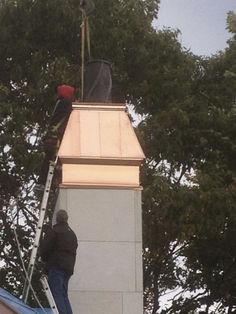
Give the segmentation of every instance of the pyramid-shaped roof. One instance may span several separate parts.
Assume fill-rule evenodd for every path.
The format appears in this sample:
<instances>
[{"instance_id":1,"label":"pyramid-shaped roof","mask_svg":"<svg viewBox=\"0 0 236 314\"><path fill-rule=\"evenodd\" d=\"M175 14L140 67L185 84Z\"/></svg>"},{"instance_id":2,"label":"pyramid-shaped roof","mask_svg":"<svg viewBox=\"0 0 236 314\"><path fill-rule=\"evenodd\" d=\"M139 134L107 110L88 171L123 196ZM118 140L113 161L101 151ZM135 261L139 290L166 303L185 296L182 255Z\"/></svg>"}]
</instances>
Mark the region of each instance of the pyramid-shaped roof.
<instances>
[{"instance_id":1,"label":"pyramid-shaped roof","mask_svg":"<svg viewBox=\"0 0 236 314\"><path fill-rule=\"evenodd\" d=\"M145 156L139 143L123 104L91 103L77 103L79 102L73 104L73 109L68 122L62 142L60 147L59 154L60 159L65 162L68 161L72 163L87 163L90 159L100 164L104 161L111 163L135 164L139 165Z\"/></svg>"}]
</instances>

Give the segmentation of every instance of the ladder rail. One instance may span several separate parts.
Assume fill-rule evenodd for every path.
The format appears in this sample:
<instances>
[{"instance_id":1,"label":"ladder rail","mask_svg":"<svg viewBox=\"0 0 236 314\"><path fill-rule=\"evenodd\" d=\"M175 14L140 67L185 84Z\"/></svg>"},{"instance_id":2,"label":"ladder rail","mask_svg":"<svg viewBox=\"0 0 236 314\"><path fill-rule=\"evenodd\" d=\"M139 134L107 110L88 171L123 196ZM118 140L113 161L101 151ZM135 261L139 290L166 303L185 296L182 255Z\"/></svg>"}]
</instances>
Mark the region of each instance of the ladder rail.
<instances>
[{"instance_id":1,"label":"ladder rail","mask_svg":"<svg viewBox=\"0 0 236 314\"><path fill-rule=\"evenodd\" d=\"M48 283L46 275L42 275L44 276L41 276L40 280L44 290L46 296L53 314L59 314L59 312L56 305L55 301L50 288Z\"/></svg>"},{"instance_id":2,"label":"ladder rail","mask_svg":"<svg viewBox=\"0 0 236 314\"><path fill-rule=\"evenodd\" d=\"M32 250L28 269L28 276L26 280L25 280L23 292L23 299L26 304L27 302L28 296L32 277L36 261L40 238L41 238L42 228L45 216L48 201L52 182L53 176L57 161L57 157L55 161L50 161L48 173L45 187L41 204L40 209L40 213L36 231L36 233Z\"/></svg>"}]
</instances>

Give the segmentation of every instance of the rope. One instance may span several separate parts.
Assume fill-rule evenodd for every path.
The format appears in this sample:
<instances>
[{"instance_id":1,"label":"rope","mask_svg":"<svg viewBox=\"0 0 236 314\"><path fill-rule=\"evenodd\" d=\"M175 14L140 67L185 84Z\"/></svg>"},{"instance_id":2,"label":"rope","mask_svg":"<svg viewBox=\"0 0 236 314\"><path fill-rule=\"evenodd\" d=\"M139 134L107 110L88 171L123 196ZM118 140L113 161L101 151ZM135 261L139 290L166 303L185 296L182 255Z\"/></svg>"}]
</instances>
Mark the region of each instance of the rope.
<instances>
[{"instance_id":1,"label":"rope","mask_svg":"<svg viewBox=\"0 0 236 314\"><path fill-rule=\"evenodd\" d=\"M23 270L24 270L24 274L26 279L27 279L29 285L35 299L39 306L43 311L45 313L47 313L44 309L41 303L38 298L34 289L28 276L27 270L26 269L25 264L23 260L22 253L20 250L20 245L17 234L15 229L14 222L13 225L13 229L15 237L17 244L19 254Z\"/></svg>"},{"instance_id":2,"label":"rope","mask_svg":"<svg viewBox=\"0 0 236 314\"><path fill-rule=\"evenodd\" d=\"M81 33L81 98L83 101L84 93L84 67L85 49L85 27L84 14L82 10L82 16Z\"/></svg>"},{"instance_id":3,"label":"rope","mask_svg":"<svg viewBox=\"0 0 236 314\"><path fill-rule=\"evenodd\" d=\"M10 205L10 216L13 228L13 231L16 242L19 255L22 267L24 272L24 276L27 280L32 291L34 297L39 306L43 311L45 313L47 313L44 309L38 298L32 285L29 279L28 275L23 258L22 253L20 247L19 239L16 231L16 227L13 216L11 208L12 210L16 205L17 201L15 199L14 204Z\"/></svg>"},{"instance_id":4,"label":"rope","mask_svg":"<svg viewBox=\"0 0 236 314\"><path fill-rule=\"evenodd\" d=\"M87 42L88 56L90 61L91 56L91 52L90 39L90 31L89 24L89 20L88 16L85 16L85 26L86 34Z\"/></svg>"},{"instance_id":5,"label":"rope","mask_svg":"<svg viewBox=\"0 0 236 314\"><path fill-rule=\"evenodd\" d=\"M84 79L85 61L85 47L87 44L88 58L90 61L91 56L90 34L89 24L89 20L85 10L82 8L81 7L82 15L81 34L81 98L83 101L84 95Z\"/></svg>"}]
</instances>

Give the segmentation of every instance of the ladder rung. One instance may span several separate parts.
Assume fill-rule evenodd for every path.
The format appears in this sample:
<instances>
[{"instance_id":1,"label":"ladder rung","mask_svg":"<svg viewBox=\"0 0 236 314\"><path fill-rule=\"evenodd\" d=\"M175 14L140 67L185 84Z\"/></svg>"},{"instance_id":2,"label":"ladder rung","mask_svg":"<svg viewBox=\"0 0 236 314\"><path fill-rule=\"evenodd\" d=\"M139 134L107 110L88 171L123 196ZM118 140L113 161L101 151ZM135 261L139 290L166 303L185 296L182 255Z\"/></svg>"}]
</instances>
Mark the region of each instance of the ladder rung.
<instances>
[{"instance_id":1,"label":"ladder rung","mask_svg":"<svg viewBox=\"0 0 236 314\"><path fill-rule=\"evenodd\" d=\"M59 314L55 301L50 288L47 280L46 276L43 275L40 279L41 282L43 286L43 288L45 292L45 294L47 298L51 309L52 309L53 313L54 314Z\"/></svg>"}]
</instances>

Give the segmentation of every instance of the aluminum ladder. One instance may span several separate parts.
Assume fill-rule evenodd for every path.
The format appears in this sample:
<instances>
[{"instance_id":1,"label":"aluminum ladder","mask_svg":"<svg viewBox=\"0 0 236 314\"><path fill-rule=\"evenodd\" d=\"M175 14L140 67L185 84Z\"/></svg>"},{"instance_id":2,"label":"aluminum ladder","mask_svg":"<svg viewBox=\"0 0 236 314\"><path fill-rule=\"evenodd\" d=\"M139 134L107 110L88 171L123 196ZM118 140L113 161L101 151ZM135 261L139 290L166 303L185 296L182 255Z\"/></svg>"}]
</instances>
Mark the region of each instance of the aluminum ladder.
<instances>
[{"instance_id":1,"label":"aluminum ladder","mask_svg":"<svg viewBox=\"0 0 236 314\"><path fill-rule=\"evenodd\" d=\"M40 238L41 237L42 229L49 197L50 193L51 186L55 168L56 167L58 156L55 161L50 161L49 166L49 168L46 182L43 194L42 202L41 202L39 218L37 226L36 233L32 250L29 264L27 273L28 275L26 279L24 284L23 295L23 299L25 303L27 303L29 291L31 283L33 273L36 261Z\"/></svg>"}]
</instances>

